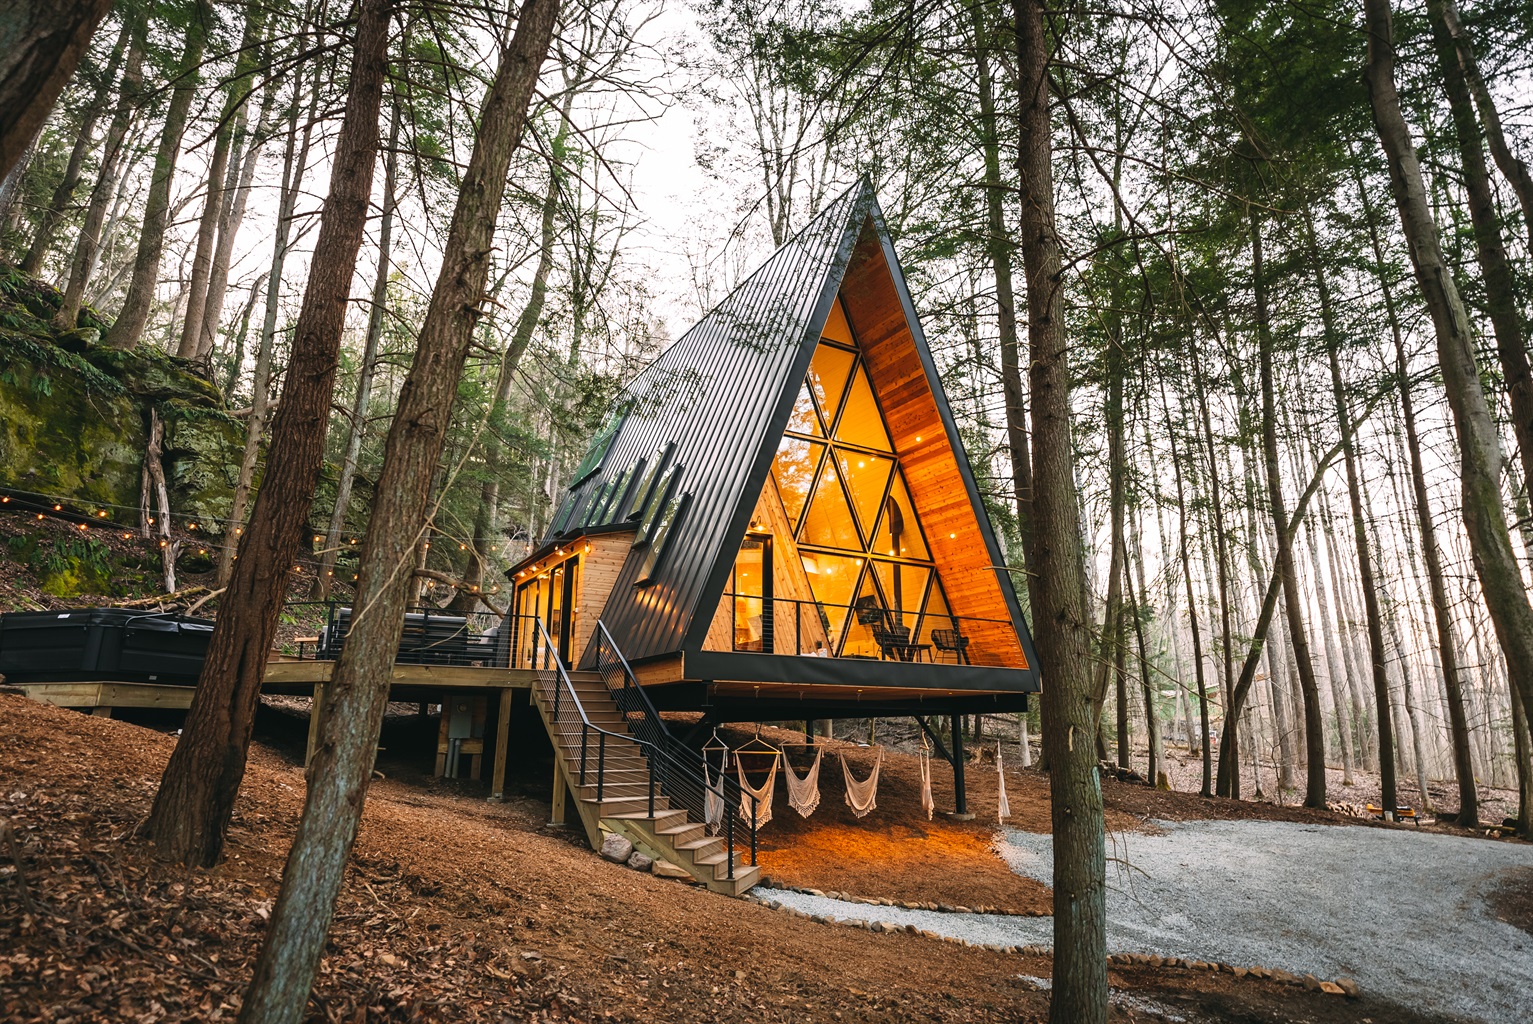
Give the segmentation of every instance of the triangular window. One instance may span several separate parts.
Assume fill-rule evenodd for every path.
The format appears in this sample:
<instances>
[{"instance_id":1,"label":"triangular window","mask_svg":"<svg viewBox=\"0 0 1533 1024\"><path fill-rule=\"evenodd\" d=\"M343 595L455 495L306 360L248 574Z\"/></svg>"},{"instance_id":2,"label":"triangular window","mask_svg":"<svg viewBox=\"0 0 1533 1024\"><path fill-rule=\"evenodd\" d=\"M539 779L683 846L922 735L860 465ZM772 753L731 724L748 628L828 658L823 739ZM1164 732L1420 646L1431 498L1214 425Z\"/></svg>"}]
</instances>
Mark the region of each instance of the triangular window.
<instances>
[{"instance_id":1,"label":"triangular window","mask_svg":"<svg viewBox=\"0 0 1533 1024\"><path fill-rule=\"evenodd\" d=\"M882 512L870 549L875 555L926 561L930 556L903 477L903 472L897 471L887 498L883 503Z\"/></svg>"},{"instance_id":2,"label":"triangular window","mask_svg":"<svg viewBox=\"0 0 1533 1024\"><path fill-rule=\"evenodd\" d=\"M871 537L894 464L892 459L839 448L836 453L836 463L851 499L863 537Z\"/></svg>"},{"instance_id":3,"label":"triangular window","mask_svg":"<svg viewBox=\"0 0 1533 1024\"><path fill-rule=\"evenodd\" d=\"M836 468L833 464L827 466L821 474L812 499L804 516L799 536L799 544L853 551L862 551L862 543Z\"/></svg>"},{"instance_id":4,"label":"triangular window","mask_svg":"<svg viewBox=\"0 0 1533 1024\"><path fill-rule=\"evenodd\" d=\"M924 566L884 561L873 561L874 572L883 594L890 624L905 631L906 636L914 634L918 625L918 615L931 573L930 569Z\"/></svg>"},{"instance_id":5,"label":"triangular window","mask_svg":"<svg viewBox=\"0 0 1533 1024\"><path fill-rule=\"evenodd\" d=\"M806 503L811 485L825 448L824 444L785 435L774 460L772 472L791 528L795 530Z\"/></svg>"},{"instance_id":6,"label":"triangular window","mask_svg":"<svg viewBox=\"0 0 1533 1024\"><path fill-rule=\"evenodd\" d=\"M793 408L786 428L788 432L818 436L824 436L825 432L811 397L809 387L807 383L801 387Z\"/></svg>"},{"instance_id":7,"label":"triangular window","mask_svg":"<svg viewBox=\"0 0 1533 1024\"><path fill-rule=\"evenodd\" d=\"M811 363L807 382L814 394L825 423L830 424L834 422L847 388L847 384L856 357L853 352L822 344L817 349Z\"/></svg>"},{"instance_id":8,"label":"triangular window","mask_svg":"<svg viewBox=\"0 0 1533 1024\"><path fill-rule=\"evenodd\" d=\"M892 446L884 426L882 416L864 367L860 364L855 372L847 399L836 425L834 437L837 441L885 452L892 452Z\"/></svg>"},{"instance_id":9,"label":"triangular window","mask_svg":"<svg viewBox=\"0 0 1533 1024\"><path fill-rule=\"evenodd\" d=\"M822 332L822 337L849 346L856 346L851 330L841 299L838 295L833 303Z\"/></svg>"}]
</instances>

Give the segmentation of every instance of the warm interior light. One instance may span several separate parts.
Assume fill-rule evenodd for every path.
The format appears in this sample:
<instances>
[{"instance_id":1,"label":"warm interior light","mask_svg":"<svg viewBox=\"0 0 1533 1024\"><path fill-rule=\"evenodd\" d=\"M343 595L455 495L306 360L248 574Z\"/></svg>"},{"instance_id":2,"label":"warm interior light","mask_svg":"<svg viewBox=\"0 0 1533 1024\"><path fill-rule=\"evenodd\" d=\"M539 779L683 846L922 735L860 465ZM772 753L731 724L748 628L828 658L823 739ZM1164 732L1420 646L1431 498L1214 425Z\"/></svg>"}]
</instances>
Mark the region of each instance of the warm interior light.
<instances>
[{"instance_id":1,"label":"warm interior light","mask_svg":"<svg viewBox=\"0 0 1533 1024\"><path fill-rule=\"evenodd\" d=\"M918 443L922 441L922 438L919 434L915 439Z\"/></svg>"}]
</instances>

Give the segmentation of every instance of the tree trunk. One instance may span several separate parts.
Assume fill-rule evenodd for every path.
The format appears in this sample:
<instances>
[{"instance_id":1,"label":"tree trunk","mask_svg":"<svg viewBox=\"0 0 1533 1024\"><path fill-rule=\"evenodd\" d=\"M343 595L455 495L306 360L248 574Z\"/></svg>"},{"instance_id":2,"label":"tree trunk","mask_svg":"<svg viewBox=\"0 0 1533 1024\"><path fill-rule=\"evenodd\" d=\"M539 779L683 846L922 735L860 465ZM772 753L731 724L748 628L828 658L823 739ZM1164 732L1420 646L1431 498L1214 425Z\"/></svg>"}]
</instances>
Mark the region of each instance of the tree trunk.
<instances>
[{"instance_id":1,"label":"tree trunk","mask_svg":"<svg viewBox=\"0 0 1533 1024\"><path fill-rule=\"evenodd\" d=\"M175 565L179 546L172 533L172 515L163 463L164 423L157 408L151 405L148 439L144 457L143 474L145 495L142 507L147 513L152 499L156 515L151 517L146 516L146 525L154 525L158 534L162 568L162 585L167 594L174 593L177 588Z\"/></svg>"},{"instance_id":2,"label":"tree trunk","mask_svg":"<svg viewBox=\"0 0 1533 1024\"><path fill-rule=\"evenodd\" d=\"M1382 617L1378 599L1378 588L1368 537L1360 477L1352 434L1351 415L1341 374L1338 350L1340 343L1328 282L1323 270L1312 222L1306 224L1322 315L1325 342L1338 424L1344 439L1343 452L1366 622L1375 699L1382 805L1392 817L1398 798L1395 768L1395 738L1387 676Z\"/></svg>"},{"instance_id":3,"label":"tree trunk","mask_svg":"<svg viewBox=\"0 0 1533 1024\"><path fill-rule=\"evenodd\" d=\"M22 272L36 276L50 247L57 224L70 204L81 179L85 159L92 145L96 123L106 109L124 52L133 33L132 20L125 20L105 68L100 74L95 91L82 112L75 141L63 175L41 217L37 231L29 248L20 265Z\"/></svg>"},{"instance_id":4,"label":"tree trunk","mask_svg":"<svg viewBox=\"0 0 1533 1024\"><path fill-rule=\"evenodd\" d=\"M388 152L385 162L384 197L379 233L379 257L372 291L369 318L334 506L326 535L319 568L310 593L310 600L323 601L329 597L363 442L366 435L366 417L370 402L378 348L386 315L391 262L393 221L396 214L397 152L400 123L399 101L397 96L392 106Z\"/></svg>"},{"instance_id":5,"label":"tree trunk","mask_svg":"<svg viewBox=\"0 0 1533 1024\"><path fill-rule=\"evenodd\" d=\"M1508 676L1526 706L1533 701L1533 612L1512 546L1499 488L1500 438L1480 381L1469 330L1470 321L1451 273L1443 259L1436 225L1429 210L1420 168L1394 83L1394 48L1388 0L1365 0L1369 38L1367 80L1375 121L1388 159L1392 186L1417 280L1432 317L1444 384L1458 436L1464 520L1482 593L1506 661Z\"/></svg>"},{"instance_id":6,"label":"tree trunk","mask_svg":"<svg viewBox=\"0 0 1533 1024\"><path fill-rule=\"evenodd\" d=\"M1433 20L1434 37L1444 31L1454 48L1456 74L1471 93L1485 129L1487 143L1497 166L1514 191L1522 208L1530 247L1533 247L1533 177L1526 162L1512 152L1505 137L1498 109L1480 71L1469 34L1462 25L1455 0L1442 0L1438 3L1428 5L1428 14ZM1449 73L1444 67L1445 81Z\"/></svg>"},{"instance_id":7,"label":"tree trunk","mask_svg":"<svg viewBox=\"0 0 1533 1024\"><path fill-rule=\"evenodd\" d=\"M225 185L218 229L218 237L209 278L203 317L195 358L199 364L208 368L208 377L212 380L213 350L220 332L222 314L228 291L228 279L235 241L243 221L254 177L267 136L267 120L276 91L274 85L268 85L254 129L246 131L246 113L242 110L239 114L239 126L235 135L235 159L231 165Z\"/></svg>"},{"instance_id":8,"label":"tree trunk","mask_svg":"<svg viewBox=\"0 0 1533 1024\"><path fill-rule=\"evenodd\" d=\"M123 75L118 88L118 97L103 145L99 176L88 201L85 216L78 235L60 310L54 318L55 325L64 330L75 330L87 285L94 270L108 208L115 194L124 156L127 132L134 113L141 101L143 49L143 25L139 24L131 31Z\"/></svg>"},{"instance_id":9,"label":"tree trunk","mask_svg":"<svg viewBox=\"0 0 1533 1024\"><path fill-rule=\"evenodd\" d=\"M105 343L119 349L132 349L137 345L148 320L158 281L165 234L170 214L170 192L190 108L196 92L206 37L213 19L210 0L198 0L188 23L185 45L178 67L156 156L128 293L116 320L103 339Z\"/></svg>"},{"instance_id":10,"label":"tree trunk","mask_svg":"<svg viewBox=\"0 0 1533 1024\"><path fill-rule=\"evenodd\" d=\"M1500 229L1500 216L1494 198L1473 105L1453 37L1444 19L1446 0L1428 0L1438 58L1455 129L1469 211L1485 295L1485 302L1508 395L1514 434L1521 456L1524 477L1533 477L1533 381L1518 303L1517 286Z\"/></svg>"},{"instance_id":11,"label":"tree trunk","mask_svg":"<svg viewBox=\"0 0 1533 1024\"><path fill-rule=\"evenodd\" d=\"M1171 446L1172 464L1176 484L1179 524L1180 556L1186 588L1198 698L1199 720L1199 734L1196 740L1189 739L1189 752L1202 752L1202 773L1201 794L1207 798L1215 793L1211 745L1209 741L1211 730L1203 649L1197 614L1197 603L1189 550L1188 525L1188 503L1184 485L1182 470L1183 461L1177 447L1175 431L1166 397L1162 378L1162 404L1166 411L1167 431Z\"/></svg>"},{"instance_id":12,"label":"tree trunk","mask_svg":"<svg viewBox=\"0 0 1533 1024\"><path fill-rule=\"evenodd\" d=\"M1031 531L1032 471L1022 375L1020 365L1012 259L1014 248L1006 228L1003 204L1008 190L1001 176L1000 139L983 4L975 0L970 7L973 28L980 118L980 141L985 167L986 250L996 287L997 319L1006 431L1014 497L1018 514L1018 526L1025 558L1032 545Z\"/></svg>"},{"instance_id":13,"label":"tree trunk","mask_svg":"<svg viewBox=\"0 0 1533 1024\"><path fill-rule=\"evenodd\" d=\"M310 769L308 795L264 943L240 1016L242 1024L297 1024L309 996L360 817L388 695L389 672L403 627L405 606L413 580L402 571L418 538L426 531L429 494L453 408L458 381L482 310L491 253L511 158L521 136L541 66L549 48L558 9L557 0L526 0L518 13L516 30L483 106L473 152L463 176L437 282L420 329L415 359L402 387L364 545L351 632L327 688L327 710Z\"/></svg>"},{"instance_id":14,"label":"tree trunk","mask_svg":"<svg viewBox=\"0 0 1533 1024\"><path fill-rule=\"evenodd\" d=\"M1162 767L1162 737L1145 637L1141 601L1147 592L1143 556L1137 538L1141 535L1136 527L1132 532L1135 539L1132 552L1134 568L1138 575L1136 591L1134 576L1126 574L1126 584L1132 610L1140 670L1140 680L1144 704L1148 751L1147 779L1152 786L1159 786Z\"/></svg>"},{"instance_id":15,"label":"tree trunk","mask_svg":"<svg viewBox=\"0 0 1533 1024\"><path fill-rule=\"evenodd\" d=\"M1014 0L1019 90L1020 233L1029 321L1029 362L1033 455L1033 548L1029 553L1029 587L1040 663L1048 666L1050 682L1042 694L1044 740L1050 763L1053 846L1054 969L1050 1016L1051 1024L1106 1024L1108 1003L1105 938L1105 842L1102 798L1094 745L1096 727L1089 670L1090 648L1084 604L1080 525L1075 477L1060 250L1054 211L1048 41L1043 0Z\"/></svg>"},{"instance_id":16,"label":"tree trunk","mask_svg":"<svg viewBox=\"0 0 1533 1024\"><path fill-rule=\"evenodd\" d=\"M470 553L463 581L464 587L455 598L454 607L464 613L475 608L484 589L484 577L491 560L490 541L495 534L504 451L500 438L516 373L543 313L554 256L555 223L562 178L559 168L552 167L541 211L538 258L528 296L501 362L488 419L484 448L485 477L474 522ZM571 88L566 95L560 127L551 145L552 152L561 152L565 143L575 90Z\"/></svg>"},{"instance_id":17,"label":"tree trunk","mask_svg":"<svg viewBox=\"0 0 1533 1024\"><path fill-rule=\"evenodd\" d=\"M1323 808L1326 802L1326 784L1324 730L1319 694L1303 618L1303 606L1292 548L1292 540L1282 492L1276 423L1276 405L1273 375L1273 342L1268 324L1266 288L1263 271L1260 219L1253 214L1251 218L1253 263L1262 399L1262 435L1270 512L1274 528L1289 636L1302 691L1307 776L1304 806Z\"/></svg>"},{"instance_id":18,"label":"tree trunk","mask_svg":"<svg viewBox=\"0 0 1533 1024\"><path fill-rule=\"evenodd\" d=\"M45 123L58 98L86 51L99 23L112 6L112 0L9 0L0 30L0 181L8 177Z\"/></svg>"},{"instance_id":19,"label":"tree trunk","mask_svg":"<svg viewBox=\"0 0 1533 1024\"><path fill-rule=\"evenodd\" d=\"M254 6L245 8L243 32L233 74L225 89L225 99L216 131L207 175L203 209L201 214L182 330L176 354L181 358L206 363L202 342L216 248L219 244L221 223L230 209L231 191L239 173L238 160L231 168L231 158L244 135L250 75L257 62L257 49L264 22L262 9Z\"/></svg>"},{"instance_id":20,"label":"tree trunk","mask_svg":"<svg viewBox=\"0 0 1533 1024\"><path fill-rule=\"evenodd\" d=\"M245 515L266 423L283 273L300 185L305 174L325 64L316 65L315 80L310 90L310 100L300 142L298 98L302 91L301 78L295 87L290 111L272 262L268 274L266 302L253 377L251 414L246 421L246 438L231 506L230 529L226 531L220 555L218 578L222 587L228 585L238 544L245 522Z\"/></svg>"},{"instance_id":21,"label":"tree trunk","mask_svg":"<svg viewBox=\"0 0 1533 1024\"><path fill-rule=\"evenodd\" d=\"M349 91L334 156L330 193L326 199L304 299L293 334L291 358L274 426L266 474L238 548L209 648L181 738L169 761L149 821L149 831L161 858L191 866L212 866L218 859L243 772L261 686L290 571L302 536L320 466L340 340L358 251L363 239L378 144L378 118L387 63L389 0L363 0L358 16Z\"/></svg>"}]
</instances>

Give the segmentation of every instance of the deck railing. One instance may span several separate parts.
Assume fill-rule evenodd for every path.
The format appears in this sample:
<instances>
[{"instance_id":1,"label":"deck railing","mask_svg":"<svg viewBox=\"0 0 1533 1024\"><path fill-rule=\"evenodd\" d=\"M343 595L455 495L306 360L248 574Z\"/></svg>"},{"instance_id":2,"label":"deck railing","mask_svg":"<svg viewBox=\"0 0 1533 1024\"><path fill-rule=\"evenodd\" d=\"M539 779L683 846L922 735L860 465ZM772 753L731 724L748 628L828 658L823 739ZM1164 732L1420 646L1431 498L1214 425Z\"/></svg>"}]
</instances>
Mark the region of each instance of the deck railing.
<instances>
[{"instance_id":1,"label":"deck railing","mask_svg":"<svg viewBox=\"0 0 1533 1024\"><path fill-rule=\"evenodd\" d=\"M895 609L865 598L850 605L726 592L719 613L728 618L731 650L754 653L1014 668L1027 667L1014 625L1008 620Z\"/></svg>"},{"instance_id":2,"label":"deck railing","mask_svg":"<svg viewBox=\"0 0 1533 1024\"><path fill-rule=\"evenodd\" d=\"M403 664L508 668L515 663L514 642L521 634L519 616L489 612L455 613L431 606L408 607L396 662ZM333 662L338 658L351 628L353 608L333 599L325 602L290 602L284 606L284 617L303 631L313 630L309 635L302 633L291 641L299 658Z\"/></svg>"},{"instance_id":3,"label":"deck railing","mask_svg":"<svg viewBox=\"0 0 1533 1024\"><path fill-rule=\"evenodd\" d=\"M636 744L645 759L644 784L647 813L654 818L657 794L669 797L671 808L687 811L690 821L710 827L707 818L709 788L698 755L672 737L649 702L603 625L597 623L604 643L602 678L625 723L623 733L593 723L541 620L534 626L539 689L549 721L566 751L578 751L577 786L595 785L597 802L609 798L615 775L608 768L608 750L614 741ZM722 802L722 819L718 824L725 845L727 877L733 880L737 837L736 814L749 807L748 819L740 824L748 836L752 867L757 864L757 801L736 783L722 775L714 782L713 791Z\"/></svg>"}]
</instances>

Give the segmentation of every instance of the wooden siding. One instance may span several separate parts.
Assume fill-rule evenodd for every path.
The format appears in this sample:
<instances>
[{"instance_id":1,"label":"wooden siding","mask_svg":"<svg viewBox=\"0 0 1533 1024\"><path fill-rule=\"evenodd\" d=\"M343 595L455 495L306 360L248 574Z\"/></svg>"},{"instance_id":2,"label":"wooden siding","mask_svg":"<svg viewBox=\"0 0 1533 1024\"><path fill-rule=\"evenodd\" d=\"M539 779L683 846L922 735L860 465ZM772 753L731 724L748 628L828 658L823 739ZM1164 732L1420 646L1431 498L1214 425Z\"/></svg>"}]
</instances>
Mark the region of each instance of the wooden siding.
<instances>
[{"instance_id":1,"label":"wooden siding","mask_svg":"<svg viewBox=\"0 0 1533 1024\"><path fill-rule=\"evenodd\" d=\"M572 660L578 661L593 637L597 620L601 616L615 584L631 552L635 534L633 530L611 533L604 533L573 543L589 545L590 550L581 554L581 571L579 592L576 596L576 609L575 632L571 639Z\"/></svg>"},{"instance_id":2,"label":"wooden siding","mask_svg":"<svg viewBox=\"0 0 1533 1024\"><path fill-rule=\"evenodd\" d=\"M1011 623L1011 615L959 465L953 441L947 436L932 387L903 311L890 267L871 227L865 228L842 286L842 296L911 494L954 616L994 621L962 621L974 658L1017 668L1030 667Z\"/></svg>"}]
</instances>

